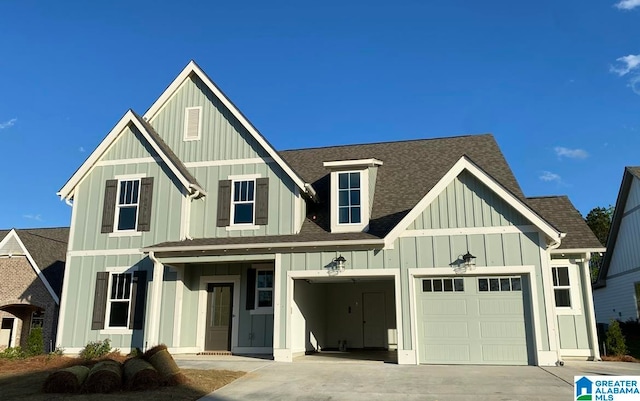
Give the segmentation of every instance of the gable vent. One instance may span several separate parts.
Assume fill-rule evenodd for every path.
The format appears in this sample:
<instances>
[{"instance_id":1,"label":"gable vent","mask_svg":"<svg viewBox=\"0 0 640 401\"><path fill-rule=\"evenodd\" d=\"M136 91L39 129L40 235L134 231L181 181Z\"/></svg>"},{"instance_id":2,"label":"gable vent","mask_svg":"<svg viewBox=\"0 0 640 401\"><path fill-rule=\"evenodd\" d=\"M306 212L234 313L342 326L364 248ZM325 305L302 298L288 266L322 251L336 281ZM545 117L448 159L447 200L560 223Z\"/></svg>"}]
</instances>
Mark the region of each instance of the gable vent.
<instances>
[{"instance_id":1,"label":"gable vent","mask_svg":"<svg viewBox=\"0 0 640 401\"><path fill-rule=\"evenodd\" d=\"M202 108L200 107L190 107L185 109L185 127L184 140L196 140L200 139L201 120Z\"/></svg>"}]
</instances>

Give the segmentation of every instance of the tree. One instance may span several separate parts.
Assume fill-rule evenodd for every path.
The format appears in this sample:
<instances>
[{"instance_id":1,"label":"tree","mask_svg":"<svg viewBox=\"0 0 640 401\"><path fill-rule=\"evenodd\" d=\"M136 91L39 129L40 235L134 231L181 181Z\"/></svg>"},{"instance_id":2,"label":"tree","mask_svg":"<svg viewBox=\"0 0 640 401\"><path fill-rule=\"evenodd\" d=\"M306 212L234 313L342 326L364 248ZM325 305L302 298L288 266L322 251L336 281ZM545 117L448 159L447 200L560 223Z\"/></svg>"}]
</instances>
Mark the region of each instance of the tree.
<instances>
[{"instance_id":1,"label":"tree","mask_svg":"<svg viewBox=\"0 0 640 401\"><path fill-rule=\"evenodd\" d=\"M607 241L611 225L614 208L611 204L608 208L600 207L593 208L586 216L585 221L602 245L606 246ZM590 263L590 269L592 282L596 281L603 259L602 255L598 254L593 254Z\"/></svg>"},{"instance_id":2,"label":"tree","mask_svg":"<svg viewBox=\"0 0 640 401\"><path fill-rule=\"evenodd\" d=\"M603 246L606 246L611 224L614 208L611 204L608 208L600 207L593 208L586 216L585 221Z\"/></svg>"}]
</instances>

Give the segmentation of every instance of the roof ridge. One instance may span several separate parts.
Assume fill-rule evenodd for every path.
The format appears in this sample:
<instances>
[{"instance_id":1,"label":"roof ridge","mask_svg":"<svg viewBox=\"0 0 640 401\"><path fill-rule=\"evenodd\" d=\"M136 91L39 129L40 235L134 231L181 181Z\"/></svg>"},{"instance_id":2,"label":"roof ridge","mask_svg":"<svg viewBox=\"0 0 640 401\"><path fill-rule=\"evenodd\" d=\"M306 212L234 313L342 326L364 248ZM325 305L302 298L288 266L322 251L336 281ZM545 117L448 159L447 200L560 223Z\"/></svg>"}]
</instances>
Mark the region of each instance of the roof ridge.
<instances>
[{"instance_id":1,"label":"roof ridge","mask_svg":"<svg viewBox=\"0 0 640 401\"><path fill-rule=\"evenodd\" d=\"M66 241L62 241L58 239L52 238L38 234L30 232L29 232L25 230L26 233L32 236L56 242L63 244L68 244L68 240Z\"/></svg>"},{"instance_id":2,"label":"roof ridge","mask_svg":"<svg viewBox=\"0 0 640 401\"><path fill-rule=\"evenodd\" d=\"M564 194L560 195L548 195L534 196L526 197L526 199L542 199L561 198L568 198L568 195Z\"/></svg>"},{"instance_id":3,"label":"roof ridge","mask_svg":"<svg viewBox=\"0 0 640 401\"><path fill-rule=\"evenodd\" d=\"M471 137L477 137L488 136L493 137L493 133L483 133L481 134L466 134L454 136L446 136L434 138L425 138L411 139L390 141L372 142L350 144L336 145L322 146L303 148L287 149L281 150L278 152L304 151L309 150L325 149L334 148L338 148L360 146L376 145L393 144L415 142L419 142L439 140L448 140Z\"/></svg>"}]
</instances>

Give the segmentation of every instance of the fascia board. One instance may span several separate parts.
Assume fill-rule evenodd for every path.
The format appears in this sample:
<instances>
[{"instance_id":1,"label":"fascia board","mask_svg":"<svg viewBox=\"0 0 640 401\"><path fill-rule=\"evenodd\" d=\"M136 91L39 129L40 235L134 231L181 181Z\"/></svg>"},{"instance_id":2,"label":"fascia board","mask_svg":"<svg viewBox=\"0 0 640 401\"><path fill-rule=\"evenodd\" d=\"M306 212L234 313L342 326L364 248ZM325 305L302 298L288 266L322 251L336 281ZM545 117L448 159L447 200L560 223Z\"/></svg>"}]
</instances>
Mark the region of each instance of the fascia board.
<instances>
[{"instance_id":1,"label":"fascia board","mask_svg":"<svg viewBox=\"0 0 640 401\"><path fill-rule=\"evenodd\" d=\"M154 140L132 111L128 110L111 131L61 189L56 194L63 199L70 199L76 187L114 143L123 132L129 123L133 123L147 141L160 156L163 161L176 176L184 187L188 189L193 187L203 193L205 191L191 184L180 172Z\"/></svg>"},{"instance_id":2,"label":"fascia board","mask_svg":"<svg viewBox=\"0 0 640 401\"><path fill-rule=\"evenodd\" d=\"M558 231L550 224L543 219L519 199L507 190L465 156L462 156L454 165L438 182L397 225L389 232L385 238L385 246L390 247L393 243L407 228L440 194L462 171L467 170L511 206L530 221L546 235L550 238L559 243L565 234Z\"/></svg>"},{"instance_id":3,"label":"fascia board","mask_svg":"<svg viewBox=\"0 0 640 401\"><path fill-rule=\"evenodd\" d=\"M555 255L560 254L573 254L596 253L602 253L606 252L606 248L602 247L598 247L600 248L577 248L565 249L559 248L551 250L551 254Z\"/></svg>"},{"instance_id":4,"label":"fascia board","mask_svg":"<svg viewBox=\"0 0 640 401\"><path fill-rule=\"evenodd\" d=\"M43 283L50 294L58 306L60 302L59 298L40 269L39 268L24 244L21 240L14 228L11 231L0 244L0 246L5 244L10 236L13 236L17 242L24 252L24 254L38 277Z\"/></svg>"},{"instance_id":5,"label":"fascia board","mask_svg":"<svg viewBox=\"0 0 640 401\"><path fill-rule=\"evenodd\" d=\"M196 63L192 60L152 105L143 116L147 121L151 121L164 105L175 93L182 84L192 73L197 75L213 93L266 151L269 155L285 172L303 192L308 193L307 186L304 184L310 185L304 182L282 158L266 139L259 132L230 100L200 68Z\"/></svg>"},{"instance_id":6,"label":"fascia board","mask_svg":"<svg viewBox=\"0 0 640 401\"><path fill-rule=\"evenodd\" d=\"M142 248L140 251L144 253L154 252L159 253L167 252L190 251L206 251L229 250L254 249L265 249L274 248L278 249L287 248L301 248L314 247L318 248L340 246L360 246L364 245L379 246L384 246L384 240L375 239L377 240L353 240L333 241L311 242L288 242L266 243L242 244L209 245L191 246L159 247L150 247Z\"/></svg>"}]
</instances>

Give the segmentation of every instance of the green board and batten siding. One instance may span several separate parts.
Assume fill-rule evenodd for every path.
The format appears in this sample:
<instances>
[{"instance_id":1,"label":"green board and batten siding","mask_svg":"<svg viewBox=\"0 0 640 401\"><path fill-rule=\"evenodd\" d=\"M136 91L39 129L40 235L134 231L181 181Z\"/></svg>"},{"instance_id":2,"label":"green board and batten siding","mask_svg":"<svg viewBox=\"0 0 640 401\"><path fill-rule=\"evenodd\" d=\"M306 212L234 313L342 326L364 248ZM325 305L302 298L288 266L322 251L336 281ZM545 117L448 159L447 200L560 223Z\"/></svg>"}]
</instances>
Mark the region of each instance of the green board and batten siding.
<instances>
[{"instance_id":1,"label":"green board and batten siding","mask_svg":"<svg viewBox=\"0 0 640 401\"><path fill-rule=\"evenodd\" d=\"M267 153L238 121L197 77L189 77L155 117L151 118L150 123L183 163L197 162L217 160L226 160L260 158L268 157ZM201 139L194 141L183 141L185 111L186 107L197 107L202 106L202 116Z\"/></svg>"}]
</instances>

